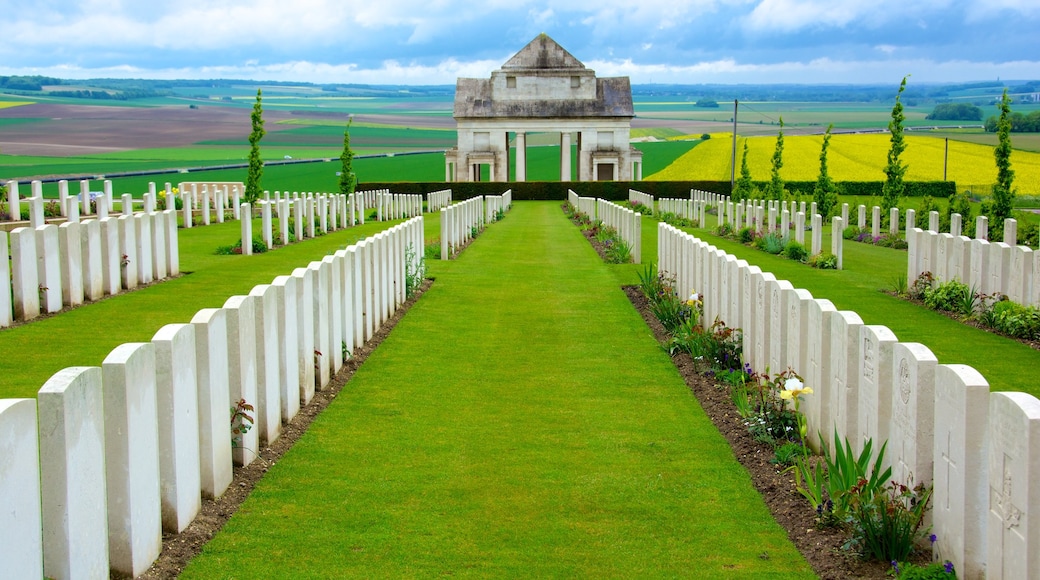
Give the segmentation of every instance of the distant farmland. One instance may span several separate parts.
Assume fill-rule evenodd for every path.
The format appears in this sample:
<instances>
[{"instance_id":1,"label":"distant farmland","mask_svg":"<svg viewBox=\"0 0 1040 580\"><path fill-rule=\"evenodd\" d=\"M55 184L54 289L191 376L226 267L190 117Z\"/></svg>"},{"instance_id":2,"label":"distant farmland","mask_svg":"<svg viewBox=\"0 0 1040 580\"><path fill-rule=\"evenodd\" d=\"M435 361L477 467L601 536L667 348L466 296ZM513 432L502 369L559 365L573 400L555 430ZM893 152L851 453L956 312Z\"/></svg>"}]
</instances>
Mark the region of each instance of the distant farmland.
<instances>
[{"instance_id":1,"label":"distant farmland","mask_svg":"<svg viewBox=\"0 0 1040 580\"><path fill-rule=\"evenodd\" d=\"M833 135L828 154L829 173L833 179L843 181L879 181L884 179L883 172L890 143L888 134L867 134L863 135ZM732 143L728 134L720 134L692 149L669 166L647 177L648 180L713 180L730 181ZM959 189L976 189L987 191L995 180L996 172L992 146L950 139L947 179L957 183ZM823 137L818 135L806 136L785 135L781 177L789 181L811 181L817 178L819 171L819 158ZM902 158L908 166L907 179L923 181L943 180L945 140L939 138L907 135L907 148ZM776 136L757 137L741 137L737 149L738 175L744 141L749 145L748 164L754 181L769 180ZM1040 154L1014 149L1012 157L1016 188L1022 195L1040 195Z\"/></svg>"}]
</instances>

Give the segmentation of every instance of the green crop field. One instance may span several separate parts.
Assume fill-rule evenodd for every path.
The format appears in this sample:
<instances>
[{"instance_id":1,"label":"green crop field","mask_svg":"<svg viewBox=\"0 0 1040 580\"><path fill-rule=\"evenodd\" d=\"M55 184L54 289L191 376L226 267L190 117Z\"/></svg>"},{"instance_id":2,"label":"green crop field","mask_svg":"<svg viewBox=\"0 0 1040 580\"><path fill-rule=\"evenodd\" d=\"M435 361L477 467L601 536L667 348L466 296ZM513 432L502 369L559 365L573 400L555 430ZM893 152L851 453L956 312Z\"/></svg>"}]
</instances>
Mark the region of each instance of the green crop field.
<instances>
[{"instance_id":1,"label":"green crop field","mask_svg":"<svg viewBox=\"0 0 1040 580\"><path fill-rule=\"evenodd\" d=\"M833 179L841 181L878 181L884 179L883 171L890 142L887 134L867 134L863 135L833 135L828 155L829 172ZM647 177L652 180L728 180L730 176L732 144L728 138L713 138L694 149L663 170ZM992 146L957 141L949 143L948 179L957 183L960 188L991 185L997 178ZM943 180L945 143L943 139L910 135L902 159L908 165L907 180ZM818 175L822 136L785 136L781 178L792 181L815 180ZM1015 185L1022 194L1040 193L1040 154L1015 149L1011 161L1016 174ZM749 148L748 163L753 179L768 181L776 137L743 137ZM738 147L738 165L743 147L741 143Z\"/></svg>"}]
</instances>

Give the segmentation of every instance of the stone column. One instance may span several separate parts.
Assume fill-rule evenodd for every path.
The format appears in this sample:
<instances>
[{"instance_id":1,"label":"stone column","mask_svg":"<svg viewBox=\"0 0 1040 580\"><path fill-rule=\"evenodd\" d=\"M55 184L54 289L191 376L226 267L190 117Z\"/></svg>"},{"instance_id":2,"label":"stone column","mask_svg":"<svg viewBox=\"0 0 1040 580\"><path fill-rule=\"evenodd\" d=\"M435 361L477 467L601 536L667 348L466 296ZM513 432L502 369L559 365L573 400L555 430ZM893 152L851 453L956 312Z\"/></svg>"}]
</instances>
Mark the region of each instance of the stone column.
<instances>
[{"instance_id":1,"label":"stone column","mask_svg":"<svg viewBox=\"0 0 1040 580\"><path fill-rule=\"evenodd\" d=\"M522 182L526 181L526 133L518 131L516 134L516 163L515 178L517 182Z\"/></svg>"},{"instance_id":2,"label":"stone column","mask_svg":"<svg viewBox=\"0 0 1040 580\"><path fill-rule=\"evenodd\" d=\"M561 181L567 182L571 180L571 160L570 156L571 140L571 136L569 132L561 132L561 139L560 163Z\"/></svg>"}]
</instances>

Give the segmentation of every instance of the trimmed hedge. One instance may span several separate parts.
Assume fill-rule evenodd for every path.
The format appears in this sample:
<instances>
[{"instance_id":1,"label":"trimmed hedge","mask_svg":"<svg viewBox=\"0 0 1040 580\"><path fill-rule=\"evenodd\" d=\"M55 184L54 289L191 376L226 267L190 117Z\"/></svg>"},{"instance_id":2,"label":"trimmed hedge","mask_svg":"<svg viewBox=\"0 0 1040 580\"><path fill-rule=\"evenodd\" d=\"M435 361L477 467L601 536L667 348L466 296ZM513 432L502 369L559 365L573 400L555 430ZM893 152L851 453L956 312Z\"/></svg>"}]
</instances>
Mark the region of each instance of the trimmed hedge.
<instances>
[{"instance_id":1,"label":"trimmed hedge","mask_svg":"<svg viewBox=\"0 0 1040 580\"><path fill-rule=\"evenodd\" d=\"M357 185L358 190L388 189L395 193L423 194L451 188L455 200L463 200L482 195L498 195L511 188L514 200L566 200L568 188L582 196L595 197L615 201L627 201L629 189L634 189L658 198L689 198L691 188L729 195L731 183L719 181L552 182L530 182L364 182ZM907 197L922 197L928 195L934 198L948 198L956 193L956 182L906 182ZM863 182L837 182L840 194L860 196L881 196L883 182L879 181ZM785 183L785 187L794 195L812 196L816 181L793 181ZM756 182L756 187L763 190L766 182Z\"/></svg>"},{"instance_id":2,"label":"trimmed hedge","mask_svg":"<svg viewBox=\"0 0 1040 580\"><path fill-rule=\"evenodd\" d=\"M364 182L357 185L358 191L388 189L395 193L423 194L451 188L453 200L463 200L482 195L499 195L511 188L513 200L566 200L569 188L581 196L594 197L615 201L627 201L629 189L635 189L658 198L689 198L691 188L718 192L718 182L694 182L688 181L674 182L658 181L612 182L400 182ZM725 191L729 192L729 184L725 183Z\"/></svg>"}]
</instances>

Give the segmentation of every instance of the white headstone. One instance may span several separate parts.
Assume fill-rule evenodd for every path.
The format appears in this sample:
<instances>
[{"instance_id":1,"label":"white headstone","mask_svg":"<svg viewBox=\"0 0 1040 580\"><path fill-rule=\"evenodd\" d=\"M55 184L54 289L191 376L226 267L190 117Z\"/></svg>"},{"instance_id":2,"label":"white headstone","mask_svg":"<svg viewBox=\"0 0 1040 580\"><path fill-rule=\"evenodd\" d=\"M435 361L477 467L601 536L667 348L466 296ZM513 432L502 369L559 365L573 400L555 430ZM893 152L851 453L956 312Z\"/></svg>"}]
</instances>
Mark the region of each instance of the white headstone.
<instances>
[{"instance_id":1,"label":"white headstone","mask_svg":"<svg viewBox=\"0 0 1040 580\"><path fill-rule=\"evenodd\" d=\"M782 372L793 366L788 364L787 357L786 343L788 339L787 301L790 293L795 292L792 284L786 280L767 280L766 287L769 304L766 315L769 320L769 337L767 343L768 363L774 374Z\"/></svg>"},{"instance_id":2,"label":"white headstone","mask_svg":"<svg viewBox=\"0 0 1040 580\"><path fill-rule=\"evenodd\" d=\"M160 554L162 540L157 423L157 402L154 347L147 343L126 343L115 348L103 361L103 391L105 414L105 447L107 492L109 556L111 568L119 573L135 576L142 574Z\"/></svg>"},{"instance_id":3,"label":"white headstone","mask_svg":"<svg viewBox=\"0 0 1040 580\"><path fill-rule=\"evenodd\" d=\"M231 296L223 306L227 316L228 336L228 357L230 406L235 409L239 402L244 400L244 404L254 407L253 411L244 411L253 422L251 423L242 418L237 421L243 426L252 425L246 432L232 437L232 454L234 462L239 465L248 465L256 458L259 451L259 421L257 403L257 366L255 322L256 298L251 296Z\"/></svg>"},{"instance_id":4,"label":"white headstone","mask_svg":"<svg viewBox=\"0 0 1040 580\"><path fill-rule=\"evenodd\" d=\"M282 420L286 422L291 421L299 411L301 398L300 387L300 365L298 332L297 279L291 276L277 276L272 283L280 308L281 316L278 321L279 352L281 357L279 384L281 388L280 395Z\"/></svg>"},{"instance_id":5,"label":"white headstone","mask_svg":"<svg viewBox=\"0 0 1040 580\"><path fill-rule=\"evenodd\" d=\"M133 216L135 232L135 242L137 245L137 262L138 282L141 284L148 284L152 282L154 272L152 262L153 253L152 250L152 234L151 230L152 224L149 214L139 213Z\"/></svg>"},{"instance_id":6,"label":"white headstone","mask_svg":"<svg viewBox=\"0 0 1040 580\"><path fill-rule=\"evenodd\" d=\"M122 287L121 283L122 255L119 239L120 222L115 217L99 218L100 239L101 245L102 287L105 295L114 295L119 293Z\"/></svg>"},{"instance_id":7,"label":"white headstone","mask_svg":"<svg viewBox=\"0 0 1040 580\"><path fill-rule=\"evenodd\" d=\"M973 239L970 244L970 279L969 286L976 289L979 292L989 294L993 292L989 275L989 263L990 257L989 242L983 239Z\"/></svg>"},{"instance_id":8,"label":"white headstone","mask_svg":"<svg viewBox=\"0 0 1040 580\"><path fill-rule=\"evenodd\" d=\"M351 297L352 302L350 306L352 314L353 342L352 350L364 344L364 313L362 285L362 252L357 245L347 246L348 260L351 270L351 278L352 282Z\"/></svg>"},{"instance_id":9,"label":"white headstone","mask_svg":"<svg viewBox=\"0 0 1040 580\"><path fill-rule=\"evenodd\" d=\"M276 291L271 285L256 285L251 291L249 295L256 298L255 319L256 344L257 394L256 412L257 426L261 442L269 444L275 441L281 432L281 413L282 407L280 399L281 354L279 350L278 322L282 315L280 309Z\"/></svg>"},{"instance_id":10,"label":"white headstone","mask_svg":"<svg viewBox=\"0 0 1040 580\"><path fill-rule=\"evenodd\" d=\"M269 250L274 248L272 213L271 202L262 202L261 207L262 237L265 244Z\"/></svg>"},{"instance_id":11,"label":"white headstone","mask_svg":"<svg viewBox=\"0 0 1040 580\"><path fill-rule=\"evenodd\" d=\"M99 300L103 295L103 269L101 245L101 225L99 221L91 219L80 223L80 240L82 283L84 298L93 301Z\"/></svg>"},{"instance_id":12,"label":"white headstone","mask_svg":"<svg viewBox=\"0 0 1040 580\"><path fill-rule=\"evenodd\" d=\"M0 231L0 288L6 289L12 287L9 244L7 231ZM0 327L5 327L10 326L13 321L13 315L11 293L4 291L0 293Z\"/></svg>"},{"instance_id":13,"label":"white headstone","mask_svg":"<svg viewBox=\"0 0 1040 580\"><path fill-rule=\"evenodd\" d=\"M168 220L167 215L161 212L155 212L147 214L147 219L151 221L151 231L152 237L151 252L151 261L154 280L162 280L168 277L168 245L167 238L168 228Z\"/></svg>"},{"instance_id":14,"label":"white headstone","mask_svg":"<svg viewBox=\"0 0 1040 580\"><path fill-rule=\"evenodd\" d=\"M323 389L328 385L331 378L331 370L330 317L330 307L329 300L331 281L331 268L322 262L312 262L307 266L312 273L314 284L314 299L310 306L313 311L314 329L315 361L318 389Z\"/></svg>"},{"instance_id":15,"label":"white headstone","mask_svg":"<svg viewBox=\"0 0 1040 580\"><path fill-rule=\"evenodd\" d=\"M47 313L59 312L62 308L61 256L59 250L58 226L46 225L35 229L37 253L39 289L41 296L41 306Z\"/></svg>"},{"instance_id":16,"label":"white headstone","mask_svg":"<svg viewBox=\"0 0 1040 580\"><path fill-rule=\"evenodd\" d=\"M71 367L55 373L40 389L37 399L39 408L41 475L43 515L44 575L49 578L106 578L109 574L105 456L104 407L101 367Z\"/></svg>"},{"instance_id":17,"label":"white headstone","mask_svg":"<svg viewBox=\"0 0 1040 580\"><path fill-rule=\"evenodd\" d=\"M961 578L980 578L985 576L986 507L987 503L986 478L987 461L986 446L989 412L989 385L979 372L971 367L963 365L937 365L935 387L934 486L932 501L933 531L937 537L936 547L940 555L952 561Z\"/></svg>"},{"instance_id":18,"label":"white headstone","mask_svg":"<svg viewBox=\"0 0 1040 580\"><path fill-rule=\"evenodd\" d=\"M166 224L167 228L166 235L166 262L168 275L172 277L180 275L179 262L179 237L177 225L177 214L175 210L170 209L163 212L166 218Z\"/></svg>"},{"instance_id":19,"label":"white headstone","mask_svg":"<svg viewBox=\"0 0 1040 580\"><path fill-rule=\"evenodd\" d=\"M200 448L199 429L199 406L196 369L196 348L195 327L190 324L168 324L160 329L152 338L155 354L155 370L158 410L158 430L161 506L163 527L167 532L180 533L191 523L201 508Z\"/></svg>"},{"instance_id":20,"label":"white headstone","mask_svg":"<svg viewBox=\"0 0 1040 580\"><path fill-rule=\"evenodd\" d=\"M58 237L61 272L62 294L65 305L72 306L78 306L82 304L84 299L83 276L83 252L81 246L81 223L65 223L58 226L59 233Z\"/></svg>"},{"instance_id":21,"label":"white headstone","mask_svg":"<svg viewBox=\"0 0 1040 580\"><path fill-rule=\"evenodd\" d=\"M132 216L122 215L117 218L118 224L119 246L120 256L119 260L121 281L122 287L129 290L137 287L138 261L135 223Z\"/></svg>"},{"instance_id":22,"label":"white headstone","mask_svg":"<svg viewBox=\"0 0 1040 580\"><path fill-rule=\"evenodd\" d=\"M836 269L840 270L843 269L843 245L844 239L843 235L844 227L844 223L840 217L835 217L832 219L831 246L831 253L837 258L837 265Z\"/></svg>"},{"instance_id":23,"label":"white headstone","mask_svg":"<svg viewBox=\"0 0 1040 580\"><path fill-rule=\"evenodd\" d=\"M893 346L898 340L895 334L887 327L878 325L865 325L860 328L859 338L860 350L858 365L859 388L858 397L858 437L849 436L857 455L862 451L867 441L872 441L872 448L876 453L883 443L888 440L889 426L891 419L892 397Z\"/></svg>"},{"instance_id":24,"label":"white headstone","mask_svg":"<svg viewBox=\"0 0 1040 580\"><path fill-rule=\"evenodd\" d=\"M40 315L41 297L37 253L36 232L30 228L16 228L10 232L10 248L13 307L14 316L16 320L24 321L33 319Z\"/></svg>"},{"instance_id":25,"label":"white headstone","mask_svg":"<svg viewBox=\"0 0 1040 580\"><path fill-rule=\"evenodd\" d=\"M815 299L807 303L807 323L802 329L802 340L806 347L806 368L802 373L805 383L815 390L813 394L805 398L805 415L808 425L808 438L811 445L820 450L821 442L817 435L831 428L830 394L826 369L830 363L824 357L827 352L824 347L831 342L831 317L837 310L829 300Z\"/></svg>"},{"instance_id":26,"label":"white headstone","mask_svg":"<svg viewBox=\"0 0 1040 580\"><path fill-rule=\"evenodd\" d=\"M892 407L886 463L893 467L892 479L903 484L930 484L933 471L932 451L934 428L934 390L937 359L927 347L918 343L895 343L893 347L893 366Z\"/></svg>"},{"instance_id":27,"label":"white headstone","mask_svg":"<svg viewBox=\"0 0 1040 580\"><path fill-rule=\"evenodd\" d=\"M1005 218L1004 223L1003 242L1007 245L1013 247L1017 245L1017 221L1012 218Z\"/></svg>"},{"instance_id":28,"label":"white headstone","mask_svg":"<svg viewBox=\"0 0 1040 580\"><path fill-rule=\"evenodd\" d=\"M242 255L253 255L252 240L253 236L252 229L252 219L240 219L241 239L241 247ZM240 208L240 214L250 216L251 210L249 203L243 203Z\"/></svg>"},{"instance_id":29,"label":"white headstone","mask_svg":"<svg viewBox=\"0 0 1040 580\"><path fill-rule=\"evenodd\" d=\"M296 282L297 332L298 362L300 391L299 400L304 404L309 404L315 394L315 353L314 332L315 322L313 305L315 301L315 274L308 268L298 268L293 271L292 276Z\"/></svg>"},{"instance_id":30,"label":"white headstone","mask_svg":"<svg viewBox=\"0 0 1040 580\"><path fill-rule=\"evenodd\" d=\"M17 181L9 181L5 183L8 196L8 217L10 221L21 221L20 198Z\"/></svg>"},{"instance_id":31,"label":"white headstone","mask_svg":"<svg viewBox=\"0 0 1040 580\"><path fill-rule=\"evenodd\" d=\"M38 431L36 399L0 399L0 439L3 443L3 454L0 463L0 558L6 578L43 578L43 547L39 447L37 437Z\"/></svg>"},{"instance_id":32,"label":"white headstone","mask_svg":"<svg viewBox=\"0 0 1040 580\"><path fill-rule=\"evenodd\" d=\"M228 328L225 310L217 308L199 310L190 321L195 329L195 351L199 430L200 483L202 495L209 498L216 498L223 494L233 480L231 436L229 422L229 403Z\"/></svg>"},{"instance_id":33,"label":"white headstone","mask_svg":"<svg viewBox=\"0 0 1040 580\"><path fill-rule=\"evenodd\" d=\"M1035 524L1040 518L1040 501L1036 500L1040 486L1038 468L1040 462L1040 401L1028 394L1015 392L992 392L989 401L989 435L987 535L986 578L997 580L1036 578L1040 573L1040 542Z\"/></svg>"},{"instance_id":34,"label":"white headstone","mask_svg":"<svg viewBox=\"0 0 1040 580\"><path fill-rule=\"evenodd\" d=\"M343 327L343 277L342 273L343 261L336 254L329 256L325 256L322 260L329 270L329 299L328 304L330 357L333 377L343 367L343 354L342 350L344 328Z\"/></svg>"},{"instance_id":35,"label":"white headstone","mask_svg":"<svg viewBox=\"0 0 1040 580\"><path fill-rule=\"evenodd\" d=\"M858 369L860 357L860 332L864 321L853 311L838 311L831 314L830 319L831 332L829 341L824 344L823 360L826 366L826 378L820 389L827 391L819 395L829 397L829 402L822 407L825 413L821 413L821 429L830 449L834 449L836 445L843 445L845 440L854 441L858 433L859 376ZM836 430L839 440L832 440Z\"/></svg>"}]
</instances>

